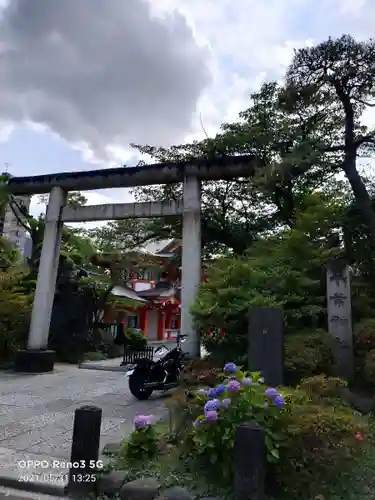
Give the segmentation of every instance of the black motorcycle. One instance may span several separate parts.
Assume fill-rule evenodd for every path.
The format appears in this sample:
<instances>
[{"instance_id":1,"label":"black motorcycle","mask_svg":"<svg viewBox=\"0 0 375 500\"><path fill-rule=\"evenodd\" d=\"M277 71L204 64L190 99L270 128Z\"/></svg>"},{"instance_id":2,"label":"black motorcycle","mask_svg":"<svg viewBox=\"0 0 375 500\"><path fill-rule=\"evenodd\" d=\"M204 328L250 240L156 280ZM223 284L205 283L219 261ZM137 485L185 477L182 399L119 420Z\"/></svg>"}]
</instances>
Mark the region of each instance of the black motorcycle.
<instances>
[{"instance_id":1,"label":"black motorcycle","mask_svg":"<svg viewBox=\"0 0 375 500\"><path fill-rule=\"evenodd\" d=\"M180 373L183 367L183 363L185 356L180 345L186 340L186 335L178 335L176 346L170 349L163 345L156 349L154 354L161 357L156 361L143 358L136 362L136 364L130 367L126 374L129 379L129 387L131 394L139 400L145 400L149 398L155 389L164 392L179 385Z\"/></svg>"}]
</instances>

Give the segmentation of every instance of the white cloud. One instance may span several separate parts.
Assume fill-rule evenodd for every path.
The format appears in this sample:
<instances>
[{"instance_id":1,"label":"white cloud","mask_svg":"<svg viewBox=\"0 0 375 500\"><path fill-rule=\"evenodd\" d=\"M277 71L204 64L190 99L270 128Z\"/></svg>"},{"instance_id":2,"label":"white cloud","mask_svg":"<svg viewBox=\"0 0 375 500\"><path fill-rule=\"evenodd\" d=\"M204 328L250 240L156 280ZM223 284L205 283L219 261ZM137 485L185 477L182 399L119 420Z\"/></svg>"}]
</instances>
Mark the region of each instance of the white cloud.
<instances>
[{"instance_id":1,"label":"white cloud","mask_svg":"<svg viewBox=\"0 0 375 500\"><path fill-rule=\"evenodd\" d=\"M45 125L82 149L86 145L97 154L104 157L107 145L126 146L130 141L163 143L181 140L190 128L191 116L201 92L209 82L206 51L197 45L183 16L176 11L163 18L152 16L148 3L143 0L129 0L122 2L115 0L65 0L61 2L46 0L12 0L0 19L0 119L18 122L28 120Z\"/></svg>"},{"instance_id":2,"label":"white cloud","mask_svg":"<svg viewBox=\"0 0 375 500\"><path fill-rule=\"evenodd\" d=\"M56 2L44 0L11 0L12 8L0 23L0 43L7 46L0 71L0 120L20 121L26 117L48 126L82 151L86 160L95 162L95 154L106 152L112 161L118 162L129 156L128 142L139 142L165 145L203 137L200 117L208 134L214 134L222 122L233 120L241 110L249 106L249 96L265 79L280 79L293 54L293 49L345 33L364 39L372 36L375 4L372 0L360 0L356 4L349 0L241 0L148 0L150 11L143 0L88 0Z\"/></svg>"}]
</instances>

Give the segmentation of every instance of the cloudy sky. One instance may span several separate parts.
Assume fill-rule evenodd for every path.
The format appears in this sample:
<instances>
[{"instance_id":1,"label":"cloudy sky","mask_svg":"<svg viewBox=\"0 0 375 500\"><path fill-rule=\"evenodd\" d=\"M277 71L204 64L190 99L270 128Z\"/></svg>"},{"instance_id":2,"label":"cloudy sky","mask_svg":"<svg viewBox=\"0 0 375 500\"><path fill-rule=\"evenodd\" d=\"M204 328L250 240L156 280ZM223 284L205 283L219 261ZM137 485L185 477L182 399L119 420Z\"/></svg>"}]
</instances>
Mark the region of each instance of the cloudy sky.
<instances>
[{"instance_id":1,"label":"cloudy sky","mask_svg":"<svg viewBox=\"0 0 375 500\"><path fill-rule=\"evenodd\" d=\"M0 161L14 175L28 175L52 172L85 170L120 164L135 164L139 158L128 146L131 142L160 145L178 143L202 136L200 114L207 132L214 133L222 122L236 118L238 112L248 106L250 94L265 80L281 77L292 56L293 49L345 33L364 40L374 33L375 1L368 0L193 0L0 0ZM123 190L90 193L89 203L103 203L111 199L117 201L129 200L129 194ZM34 201L32 211L37 214L41 209Z\"/></svg>"}]
</instances>

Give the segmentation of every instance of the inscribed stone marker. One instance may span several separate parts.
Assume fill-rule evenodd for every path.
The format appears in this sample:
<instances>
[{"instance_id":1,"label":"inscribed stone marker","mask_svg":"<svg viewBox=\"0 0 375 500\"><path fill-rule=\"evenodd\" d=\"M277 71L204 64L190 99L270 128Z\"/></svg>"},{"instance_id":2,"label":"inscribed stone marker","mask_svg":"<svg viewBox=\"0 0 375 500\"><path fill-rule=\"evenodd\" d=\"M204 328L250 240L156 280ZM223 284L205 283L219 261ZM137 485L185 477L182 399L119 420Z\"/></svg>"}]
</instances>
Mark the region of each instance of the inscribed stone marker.
<instances>
[{"instance_id":1,"label":"inscribed stone marker","mask_svg":"<svg viewBox=\"0 0 375 500\"><path fill-rule=\"evenodd\" d=\"M332 339L333 348L333 352L335 360L337 375L347 380L352 377L354 368L353 351L352 317L351 308L350 271L348 264L342 259L332 259L328 262L327 271L327 300L328 322L328 329Z\"/></svg>"},{"instance_id":2,"label":"inscribed stone marker","mask_svg":"<svg viewBox=\"0 0 375 500\"><path fill-rule=\"evenodd\" d=\"M248 345L248 357L249 371L260 371L265 379L266 384L276 386L284 384L284 345L283 310L279 308L264 307L250 309L249 314Z\"/></svg>"}]
</instances>

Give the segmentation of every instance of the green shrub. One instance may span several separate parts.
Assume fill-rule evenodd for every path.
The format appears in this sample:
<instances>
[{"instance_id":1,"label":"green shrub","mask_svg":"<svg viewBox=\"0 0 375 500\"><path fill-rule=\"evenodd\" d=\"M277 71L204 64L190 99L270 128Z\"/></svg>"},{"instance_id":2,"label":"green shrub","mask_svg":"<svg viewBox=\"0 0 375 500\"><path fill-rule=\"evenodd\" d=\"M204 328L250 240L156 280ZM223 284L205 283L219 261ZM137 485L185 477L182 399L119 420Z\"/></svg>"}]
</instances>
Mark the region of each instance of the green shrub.
<instances>
[{"instance_id":1,"label":"green shrub","mask_svg":"<svg viewBox=\"0 0 375 500\"><path fill-rule=\"evenodd\" d=\"M224 368L223 378L227 375L228 379L215 387L207 390L201 389L196 392L195 401L200 407L201 413L193 423L194 431L191 437L193 444L193 455L201 467L206 469L213 477L220 477L230 485L233 477L233 449L237 425L250 420L262 424L266 435L267 458L271 463L279 458L278 449L278 436L275 430L282 413L286 411L287 403L283 396L274 389L270 389L269 395L258 373L247 374L241 371L232 363L228 363Z\"/></svg>"},{"instance_id":2,"label":"green shrub","mask_svg":"<svg viewBox=\"0 0 375 500\"><path fill-rule=\"evenodd\" d=\"M17 268L11 268L5 272L0 272L0 362L6 362L12 360L15 353L20 347L24 347L27 340L31 314L32 302L33 297L31 293L27 294L22 288L22 284L25 274Z\"/></svg>"},{"instance_id":3,"label":"green shrub","mask_svg":"<svg viewBox=\"0 0 375 500\"><path fill-rule=\"evenodd\" d=\"M364 362L364 377L366 382L371 385L375 385L375 349L372 349L366 354Z\"/></svg>"},{"instance_id":4,"label":"green shrub","mask_svg":"<svg viewBox=\"0 0 375 500\"><path fill-rule=\"evenodd\" d=\"M354 346L357 356L364 357L369 350L375 349L375 318L370 319L366 319L356 325L354 329Z\"/></svg>"},{"instance_id":5,"label":"green shrub","mask_svg":"<svg viewBox=\"0 0 375 500\"><path fill-rule=\"evenodd\" d=\"M158 450L158 438L154 426L153 427L154 420L153 416L138 415L135 419L134 422L135 429L131 434L129 438L124 444L122 452L122 456L130 462L135 462L150 459L154 457Z\"/></svg>"},{"instance_id":6,"label":"green shrub","mask_svg":"<svg viewBox=\"0 0 375 500\"><path fill-rule=\"evenodd\" d=\"M334 483L340 480L340 476L351 470L356 459L364 453L369 436L369 422L367 418L353 413L350 408L336 407L332 405L323 405L310 403L302 405L291 405L289 411L284 413L281 420L283 435L279 450L281 459L273 467L272 475L275 479L276 490L281 490L287 499L310 498L316 498L321 494L323 499Z\"/></svg>"},{"instance_id":7,"label":"green shrub","mask_svg":"<svg viewBox=\"0 0 375 500\"><path fill-rule=\"evenodd\" d=\"M144 349L147 345L147 339L142 332L136 329L130 328L125 329L125 334L127 345L135 349Z\"/></svg>"},{"instance_id":8,"label":"green shrub","mask_svg":"<svg viewBox=\"0 0 375 500\"><path fill-rule=\"evenodd\" d=\"M286 381L287 385L296 385L304 378L323 373L328 375L332 373L333 365L333 357L328 334L322 330L318 330L312 333L310 332L287 336L285 339L285 361Z\"/></svg>"},{"instance_id":9,"label":"green shrub","mask_svg":"<svg viewBox=\"0 0 375 500\"><path fill-rule=\"evenodd\" d=\"M300 498L314 498L318 495L326 493L334 481L351 468L353 462L365 449L370 436L369 420L338 401L337 396L346 383L336 378L317 376L303 381L298 389L272 389L267 393L267 387L262 384L258 374L247 375L237 369L231 379L224 381L215 388L196 390L193 397L179 392L181 416L185 418L178 441L183 443L182 453L187 453L198 469L223 485L233 485L233 448L237 424L251 420L260 423L265 431L269 472L267 483L270 495L276 493L289 499ZM229 389L234 382L237 393Z\"/></svg>"},{"instance_id":10,"label":"green shrub","mask_svg":"<svg viewBox=\"0 0 375 500\"><path fill-rule=\"evenodd\" d=\"M375 386L375 364L373 351L375 350L375 318L369 318L371 319L366 319L355 325L354 330L354 343L355 367L357 382L358 383L371 386Z\"/></svg>"},{"instance_id":11,"label":"green shrub","mask_svg":"<svg viewBox=\"0 0 375 500\"><path fill-rule=\"evenodd\" d=\"M94 351L92 352L88 352L84 354L84 360L87 361L101 361L107 359L105 354L99 351Z\"/></svg>"},{"instance_id":12,"label":"green shrub","mask_svg":"<svg viewBox=\"0 0 375 500\"><path fill-rule=\"evenodd\" d=\"M347 386L347 382L340 378L336 377L328 377L323 374L322 375L318 375L304 379L302 381L298 388L308 394L311 400L317 402L340 403L344 405L344 403L341 398L342 392Z\"/></svg>"}]
</instances>

